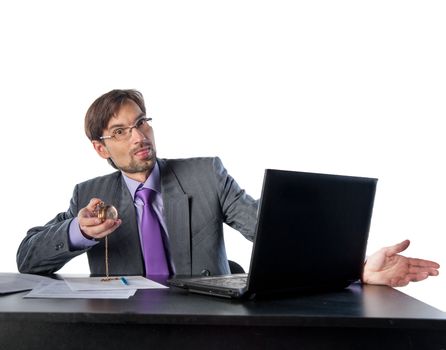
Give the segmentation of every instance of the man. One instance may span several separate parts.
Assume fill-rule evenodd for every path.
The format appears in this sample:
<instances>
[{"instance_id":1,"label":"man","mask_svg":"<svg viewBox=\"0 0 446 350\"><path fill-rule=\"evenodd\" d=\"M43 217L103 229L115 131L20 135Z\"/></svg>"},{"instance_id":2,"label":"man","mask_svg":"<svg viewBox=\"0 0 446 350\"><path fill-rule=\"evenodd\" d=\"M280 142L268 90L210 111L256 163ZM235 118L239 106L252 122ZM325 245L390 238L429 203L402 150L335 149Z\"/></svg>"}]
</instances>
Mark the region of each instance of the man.
<instances>
[{"instance_id":1,"label":"man","mask_svg":"<svg viewBox=\"0 0 446 350\"><path fill-rule=\"evenodd\" d=\"M112 275L200 274L213 275L230 273L223 238L223 222L238 230L250 241L254 238L258 202L245 193L227 172L218 158L198 158L177 160L157 159L151 118L147 118L143 97L137 90L113 90L100 97L90 106L85 118L85 131L97 153L120 171L76 185L68 212L58 214L55 218L44 226L30 229L18 249L17 260L19 272L36 273L53 273L75 256L87 252L91 273L102 275L108 271ZM367 259L364 270L363 282L399 286L438 275L439 264L427 260L407 258L398 254L408 248L409 240L393 246L382 249ZM112 204L117 208L119 219L98 219L97 209L101 203Z\"/></svg>"}]
</instances>

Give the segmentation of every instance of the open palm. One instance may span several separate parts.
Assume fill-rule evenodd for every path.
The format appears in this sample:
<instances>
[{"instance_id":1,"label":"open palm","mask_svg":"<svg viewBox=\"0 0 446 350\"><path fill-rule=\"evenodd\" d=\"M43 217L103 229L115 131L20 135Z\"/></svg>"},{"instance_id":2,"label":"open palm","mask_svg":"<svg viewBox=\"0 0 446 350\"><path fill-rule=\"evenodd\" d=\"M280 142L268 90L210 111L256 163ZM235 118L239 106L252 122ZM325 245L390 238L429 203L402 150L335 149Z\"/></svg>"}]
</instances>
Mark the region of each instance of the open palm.
<instances>
[{"instance_id":1,"label":"open palm","mask_svg":"<svg viewBox=\"0 0 446 350\"><path fill-rule=\"evenodd\" d=\"M399 254L405 250L410 244L409 239L389 247L385 247L373 254L368 258L364 267L363 278L363 282L369 284L388 285L394 287L399 287L407 285L410 282L422 281L430 276L436 276L439 274L438 269L440 267L438 263L427 260L415 258L409 258Z\"/></svg>"}]
</instances>

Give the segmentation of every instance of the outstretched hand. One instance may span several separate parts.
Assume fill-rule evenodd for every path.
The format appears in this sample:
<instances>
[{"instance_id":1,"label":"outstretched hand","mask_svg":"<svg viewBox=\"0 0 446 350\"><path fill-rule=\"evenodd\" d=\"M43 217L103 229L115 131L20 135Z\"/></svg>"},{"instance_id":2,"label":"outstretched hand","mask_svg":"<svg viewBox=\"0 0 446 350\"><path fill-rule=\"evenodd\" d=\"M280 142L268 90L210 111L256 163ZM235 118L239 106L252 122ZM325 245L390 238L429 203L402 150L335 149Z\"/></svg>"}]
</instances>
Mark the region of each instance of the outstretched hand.
<instances>
[{"instance_id":1,"label":"outstretched hand","mask_svg":"<svg viewBox=\"0 0 446 350\"><path fill-rule=\"evenodd\" d=\"M409 239L389 247L385 247L368 257L364 267L363 278L363 282L369 284L387 285L394 287L401 287L406 285L410 282L422 281L430 276L436 276L439 274L438 269L441 266L435 262L427 260L415 258L410 258L400 255L410 244Z\"/></svg>"}]
</instances>

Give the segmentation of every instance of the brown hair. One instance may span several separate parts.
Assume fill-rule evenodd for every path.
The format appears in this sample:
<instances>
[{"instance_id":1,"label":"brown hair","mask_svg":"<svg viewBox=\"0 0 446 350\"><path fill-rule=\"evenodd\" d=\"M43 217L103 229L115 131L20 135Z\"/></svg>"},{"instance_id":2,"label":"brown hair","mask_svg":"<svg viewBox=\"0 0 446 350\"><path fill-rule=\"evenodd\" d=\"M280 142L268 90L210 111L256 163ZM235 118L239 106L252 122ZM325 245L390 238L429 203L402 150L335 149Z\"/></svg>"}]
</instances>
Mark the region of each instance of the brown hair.
<instances>
[{"instance_id":1,"label":"brown hair","mask_svg":"<svg viewBox=\"0 0 446 350\"><path fill-rule=\"evenodd\" d=\"M130 100L136 103L145 115L146 111L143 96L138 90L113 90L97 98L89 108L86 114L84 125L86 135L91 141L95 140L99 140L102 135L103 131L107 126L111 118L116 115L123 104Z\"/></svg>"}]
</instances>

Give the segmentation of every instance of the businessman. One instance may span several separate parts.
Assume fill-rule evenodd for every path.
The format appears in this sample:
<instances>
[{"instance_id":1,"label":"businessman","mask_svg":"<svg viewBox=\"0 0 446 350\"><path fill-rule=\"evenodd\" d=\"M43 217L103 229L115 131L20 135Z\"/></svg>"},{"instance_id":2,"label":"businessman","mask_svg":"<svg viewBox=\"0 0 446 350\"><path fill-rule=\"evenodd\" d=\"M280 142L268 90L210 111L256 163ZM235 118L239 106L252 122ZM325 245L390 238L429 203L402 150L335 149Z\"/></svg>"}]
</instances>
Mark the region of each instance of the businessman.
<instances>
[{"instance_id":1,"label":"businessman","mask_svg":"<svg viewBox=\"0 0 446 350\"><path fill-rule=\"evenodd\" d=\"M244 192L227 172L219 158L163 159L157 158L155 140L151 120L147 115L142 94L135 90L113 90L96 99L87 111L85 118L85 132L99 156L107 160L117 171L112 174L92 179L75 186L68 211L59 214L44 226L29 229L17 252L18 271L25 273L52 273L58 270L74 256L87 252L91 274L130 275L216 275L230 273L223 237L223 223L230 225L252 241L254 237L258 202ZM367 283L403 286L412 281L419 281L438 274L439 265L433 261L410 258L400 255L410 244L407 240L393 246L383 248L368 258L364 268L363 281ZM102 203L115 205L120 217L102 220L97 214L98 206Z\"/></svg>"}]
</instances>

